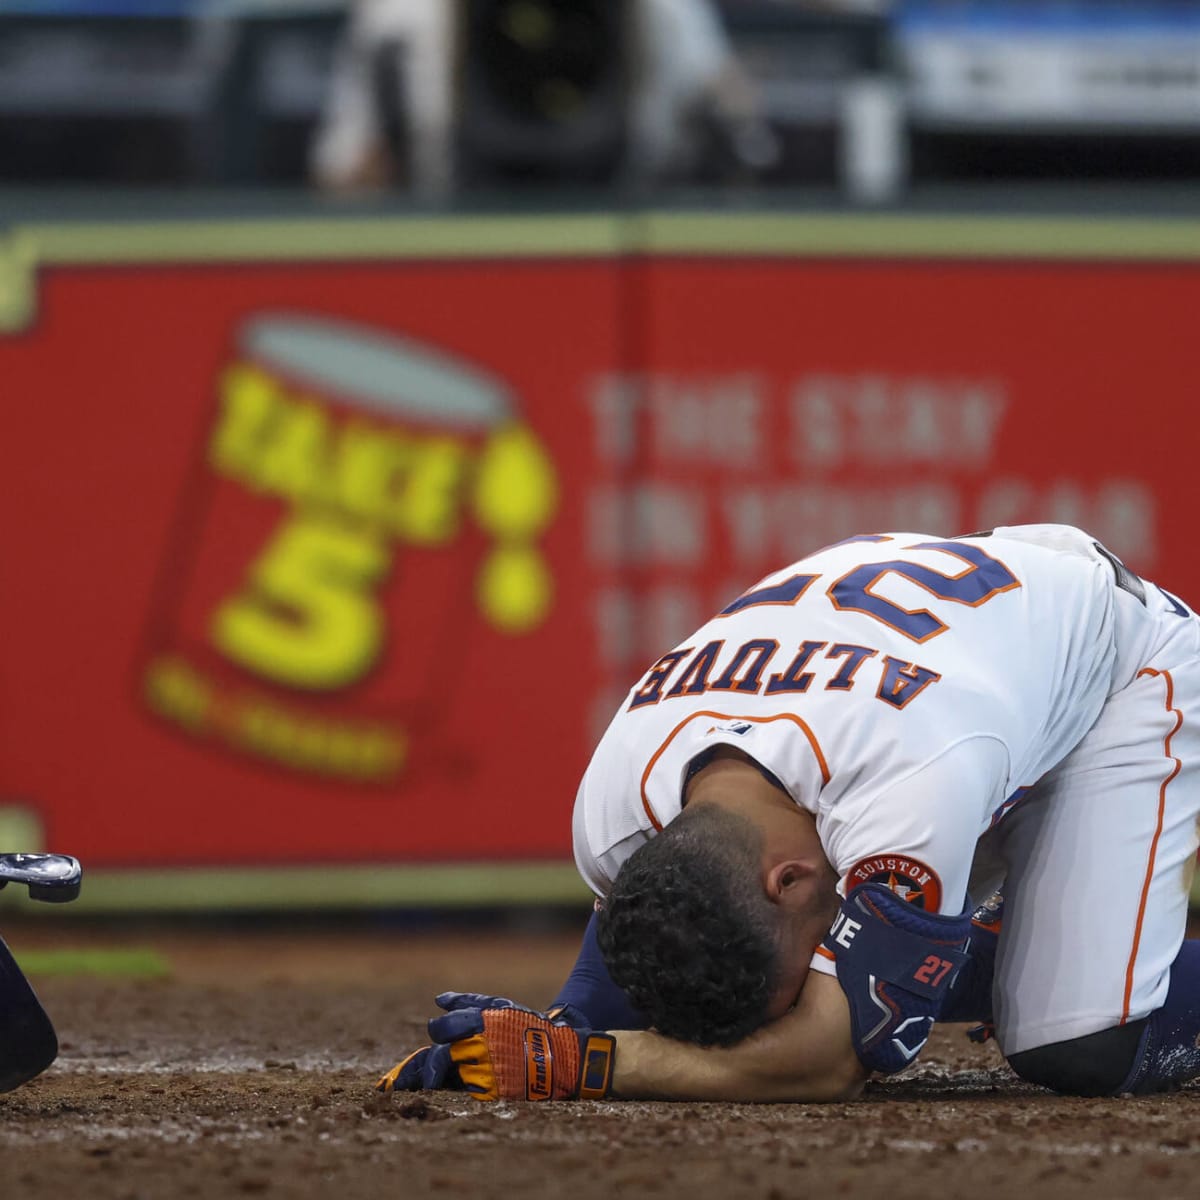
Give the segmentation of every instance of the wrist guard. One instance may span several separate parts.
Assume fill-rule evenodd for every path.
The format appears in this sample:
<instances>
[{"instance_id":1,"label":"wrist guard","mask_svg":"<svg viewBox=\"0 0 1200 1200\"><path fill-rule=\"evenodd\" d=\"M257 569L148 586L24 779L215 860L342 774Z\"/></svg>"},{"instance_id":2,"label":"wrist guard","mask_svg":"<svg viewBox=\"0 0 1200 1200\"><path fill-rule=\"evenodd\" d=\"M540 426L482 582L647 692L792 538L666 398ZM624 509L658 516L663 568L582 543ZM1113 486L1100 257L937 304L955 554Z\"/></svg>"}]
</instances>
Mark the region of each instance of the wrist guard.
<instances>
[{"instance_id":1,"label":"wrist guard","mask_svg":"<svg viewBox=\"0 0 1200 1200\"><path fill-rule=\"evenodd\" d=\"M940 1018L952 985L965 962L971 923L969 912L953 918L915 908L883 884L867 883L856 888L844 899L838 916L822 944L835 956L837 977L849 1003L854 1049L864 1068L889 1075L907 1067L924 1047L934 1022Z\"/></svg>"}]
</instances>

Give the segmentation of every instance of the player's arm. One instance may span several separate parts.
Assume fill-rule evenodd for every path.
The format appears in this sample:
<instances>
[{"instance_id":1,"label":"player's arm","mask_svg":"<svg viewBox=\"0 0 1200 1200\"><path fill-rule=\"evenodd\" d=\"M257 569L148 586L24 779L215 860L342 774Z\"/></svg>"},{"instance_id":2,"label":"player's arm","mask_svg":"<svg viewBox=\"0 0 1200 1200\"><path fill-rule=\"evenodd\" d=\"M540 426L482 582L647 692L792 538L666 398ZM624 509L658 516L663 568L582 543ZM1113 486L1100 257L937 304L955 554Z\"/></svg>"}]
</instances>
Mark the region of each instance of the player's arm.
<instances>
[{"instance_id":1,"label":"player's arm","mask_svg":"<svg viewBox=\"0 0 1200 1200\"><path fill-rule=\"evenodd\" d=\"M597 942L597 915L593 912L586 927L576 963L548 1011L566 1015L572 1024L607 1030L641 1030L647 1027L647 1019L634 1008L625 994L611 978Z\"/></svg>"},{"instance_id":2,"label":"player's arm","mask_svg":"<svg viewBox=\"0 0 1200 1200\"><path fill-rule=\"evenodd\" d=\"M479 1100L633 1099L720 1100L739 1102L812 1102L846 1100L857 1095L869 1071L856 1057L847 1002L835 978L811 973L794 1010L732 1048L701 1047L671 1040L652 1032L584 1030L496 998L454 993L437 997L446 1013L428 1023L432 1046L410 1056L378 1081L379 1091L449 1088L466 1091Z\"/></svg>"},{"instance_id":3,"label":"player's arm","mask_svg":"<svg viewBox=\"0 0 1200 1200\"><path fill-rule=\"evenodd\" d=\"M857 1097L869 1073L854 1053L849 1006L836 978L811 971L795 1007L782 1018L763 1027L742 1042L730 1048L706 1048L670 1040L650 1032L622 1032L615 1034L615 1058L611 1090L619 1098L747 1102L829 1102Z\"/></svg>"},{"instance_id":4,"label":"player's arm","mask_svg":"<svg viewBox=\"0 0 1200 1200\"><path fill-rule=\"evenodd\" d=\"M482 1099L656 1098L686 1100L771 1101L836 1101L854 1096L870 1072L895 1073L914 1061L947 1005L955 980L967 963L971 929L970 913L954 916L920 911L883 883L867 882L849 894L821 948L836 961L837 977L811 970L793 1010L731 1048L696 1047L640 1031L610 1032L582 1027L487 997L451 993L437 998L446 1013L428 1023L432 1045L405 1060L379 1081L380 1090L458 1087Z\"/></svg>"}]
</instances>

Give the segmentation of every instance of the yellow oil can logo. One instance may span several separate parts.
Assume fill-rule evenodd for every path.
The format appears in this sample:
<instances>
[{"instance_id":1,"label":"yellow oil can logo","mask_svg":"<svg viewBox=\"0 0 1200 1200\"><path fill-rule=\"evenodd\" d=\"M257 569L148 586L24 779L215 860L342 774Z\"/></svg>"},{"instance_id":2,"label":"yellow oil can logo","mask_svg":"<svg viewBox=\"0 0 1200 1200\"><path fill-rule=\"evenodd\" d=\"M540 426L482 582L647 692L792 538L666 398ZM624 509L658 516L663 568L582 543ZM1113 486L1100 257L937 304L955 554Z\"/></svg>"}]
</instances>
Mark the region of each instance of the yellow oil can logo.
<instances>
[{"instance_id":1,"label":"yellow oil can logo","mask_svg":"<svg viewBox=\"0 0 1200 1200\"><path fill-rule=\"evenodd\" d=\"M361 782L391 781L404 771L413 744L448 700L443 689L464 630L474 624L517 636L538 628L553 604L553 581L539 541L557 511L557 483L552 463L503 380L435 349L358 325L294 314L262 314L247 322L217 383L219 404L205 443L204 463L175 530L168 580L158 601L142 685L151 710L185 732L274 764Z\"/></svg>"}]
</instances>

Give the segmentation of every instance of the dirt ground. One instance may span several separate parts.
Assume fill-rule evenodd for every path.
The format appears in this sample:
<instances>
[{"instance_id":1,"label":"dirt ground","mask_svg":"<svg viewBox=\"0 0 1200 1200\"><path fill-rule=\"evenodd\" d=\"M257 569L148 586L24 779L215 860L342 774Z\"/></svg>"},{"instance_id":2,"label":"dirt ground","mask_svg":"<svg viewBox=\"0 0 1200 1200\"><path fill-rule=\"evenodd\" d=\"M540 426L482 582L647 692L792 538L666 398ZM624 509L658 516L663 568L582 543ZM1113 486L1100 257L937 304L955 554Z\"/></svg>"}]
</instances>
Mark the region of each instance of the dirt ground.
<instances>
[{"instance_id":1,"label":"dirt ground","mask_svg":"<svg viewBox=\"0 0 1200 1200\"><path fill-rule=\"evenodd\" d=\"M508 927L486 934L375 925L240 929L95 927L41 920L5 923L4 936L13 949L153 947L170 960L170 975L152 979L36 975L33 983L60 1031L60 1060L41 1078L0 1098L0 1175L7 1191L46 1196L82 1193L91 1200L256 1195L302 1197L505 1195L520 1192L591 1199L638 1195L775 1199L826 1196L926 1200L933 1196L1036 1200L1081 1197L1194 1197L1200 1193L1200 1086L1166 1097L1104 1101L1059 1099L1016 1081L992 1046L974 1047L956 1026L937 1031L917 1068L848 1105L765 1106L641 1103L481 1104L451 1092L381 1099L372 1091L373 1078L421 1041L435 992L448 988L495 991L540 1005L548 1002L574 958L576 930Z\"/></svg>"}]
</instances>

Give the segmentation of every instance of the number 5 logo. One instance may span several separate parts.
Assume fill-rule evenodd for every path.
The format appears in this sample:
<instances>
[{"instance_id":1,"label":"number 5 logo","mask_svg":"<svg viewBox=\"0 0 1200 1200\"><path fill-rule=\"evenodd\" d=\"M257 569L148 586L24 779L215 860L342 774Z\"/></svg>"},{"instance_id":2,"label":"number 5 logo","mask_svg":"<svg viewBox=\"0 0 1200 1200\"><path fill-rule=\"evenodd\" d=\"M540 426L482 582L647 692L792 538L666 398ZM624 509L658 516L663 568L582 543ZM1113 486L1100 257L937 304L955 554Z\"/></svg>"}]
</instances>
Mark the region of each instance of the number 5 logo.
<instances>
[{"instance_id":1,"label":"number 5 logo","mask_svg":"<svg viewBox=\"0 0 1200 1200\"><path fill-rule=\"evenodd\" d=\"M384 620L373 586L390 565L390 555L376 535L327 517L297 516L286 522L252 567L244 588L217 608L211 628L212 641L223 654L241 666L278 683L311 690L327 690L345 686L360 678L375 663L384 639Z\"/></svg>"}]
</instances>

